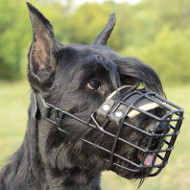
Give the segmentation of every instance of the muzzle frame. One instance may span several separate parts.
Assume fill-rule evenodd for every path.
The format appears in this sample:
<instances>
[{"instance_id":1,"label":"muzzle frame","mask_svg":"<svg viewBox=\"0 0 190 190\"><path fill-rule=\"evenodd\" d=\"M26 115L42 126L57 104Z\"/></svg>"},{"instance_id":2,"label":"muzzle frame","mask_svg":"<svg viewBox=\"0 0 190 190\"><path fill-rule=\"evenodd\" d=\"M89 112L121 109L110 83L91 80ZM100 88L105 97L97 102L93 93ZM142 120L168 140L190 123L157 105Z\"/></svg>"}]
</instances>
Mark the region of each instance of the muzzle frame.
<instances>
[{"instance_id":1,"label":"muzzle frame","mask_svg":"<svg viewBox=\"0 0 190 190\"><path fill-rule=\"evenodd\" d=\"M109 154L111 159L105 161L109 163L110 168L117 167L135 173L139 173L146 169L150 169L152 171L147 176L154 176L160 173L167 163L172 150L173 150L176 139L179 133L183 118L183 109L180 107L162 97L158 94L154 92L148 92L143 89L138 89L132 92L127 90L127 93L123 93L123 90L129 88L128 86L124 86L110 94L110 95L100 107L100 108L92 113L88 120L84 120L73 114L65 110L44 101L40 94L36 93L37 100L42 116L48 121L56 126L59 131L63 133L68 133L63 128L62 130L60 121L65 115L87 126L92 128L92 130L100 130L103 134L113 138L113 144L111 149L108 149L97 143L90 141L89 139L81 138L81 140ZM127 122L132 118L138 117L139 113L153 120L158 124L165 121L167 125L161 133L157 133L154 130L150 132L144 129ZM121 137L121 132L124 128L129 129L143 135L148 141L145 147L141 147L140 145L134 143L127 139ZM134 160L126 157L117 152L117 146L119 142L132 148L138 153L138 159ZM118 132L114 133L110 132L108 125L111 122L115 123ZM162 108L166 112L160 116L151 111L157 108ZM156 148L151 148L152 144L156 138L158 142ZM99 117L104 118L103 122L99 122ZM146 100L148 104L141 105ZM150 163L145 162L149 157ZM51 116L53 112L54 117Z\"/></svg>"}]
</instances>

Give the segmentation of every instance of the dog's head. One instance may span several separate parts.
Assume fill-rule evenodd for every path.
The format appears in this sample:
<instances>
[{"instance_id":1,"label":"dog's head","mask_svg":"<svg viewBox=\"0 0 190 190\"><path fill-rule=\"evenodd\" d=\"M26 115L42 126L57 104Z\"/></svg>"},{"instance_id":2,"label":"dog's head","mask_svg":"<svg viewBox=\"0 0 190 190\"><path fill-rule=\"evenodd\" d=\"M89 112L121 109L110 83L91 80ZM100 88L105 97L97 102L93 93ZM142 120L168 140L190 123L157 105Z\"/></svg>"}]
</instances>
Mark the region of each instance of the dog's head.
<instances>
[{"instance_id":1,"label":"dog's head","mask_svg":"<svg viewBox=\"0 0 190 190\"><path fill-rule=\"evenodd\" d=\"M164 95L161 83L159 78L152 68L135 58L123 58L106 46L109 37L115 24L115 14L111 15L106 26L91 45L64 45L58 42L54 35L53 28L49 21L35 8L30 4L28 4L33 31L33 41L28 56L29 61L28 72L28 76L32 89L43 99L38 101L49 103L49 108L51 108L49 115L49 120L56 116L59 120L58 129L53 125L47 136L47 142L46 151L49 155L55 149L63 149L68 152L67 157L60 158L60 152L53 153L55 161L64 162L69 160L71 167L77 167L98 172L104 170L111 170L122 176L129 178L141 178L150 174L153 167L163 168L169 156L171 149L169 145L174 146L170 142L173 137L174 132L168 133L170 127L168 119L172 117L171 109L166 106L167 102L160 97ZM144 86L144 90L137 90L140 83ZM56 167L64 167L64 163L60 164L56 164ZM168 142L165 138L166 134L170 134ZM161 162L157 164L155 160L159 157ZM164 144L168 146L164 149L161 149ZM163 158L159 153L164 152ZM175 131L175 127L171 130Z\"/></svg>"}]
</instances>

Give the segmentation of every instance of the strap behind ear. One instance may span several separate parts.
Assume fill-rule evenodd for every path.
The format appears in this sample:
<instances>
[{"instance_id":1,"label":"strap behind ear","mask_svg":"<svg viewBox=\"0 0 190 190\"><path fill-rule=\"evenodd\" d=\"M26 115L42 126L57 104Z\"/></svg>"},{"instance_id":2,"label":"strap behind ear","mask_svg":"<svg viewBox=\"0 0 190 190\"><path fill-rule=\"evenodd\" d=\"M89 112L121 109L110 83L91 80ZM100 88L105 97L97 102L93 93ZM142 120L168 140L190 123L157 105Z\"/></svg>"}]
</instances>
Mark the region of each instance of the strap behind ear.
<instances>
[{"instance_id":1,"label":"strap behind ear","mask_svg":"<svg viewBox=\"0 0 190 190\"><path fill-rule=\"evenodd\" d=\"M45 118L49 112L49 108L46 104L43 98L39 93L35 92L32 89L30 99L31 100L29 109L29 113L31 117L36 119L37 110L39 110L42 116Z\"/></svg>"},{"instance_id":2,"label":"strap behind ear","mask_svg":"<svg viewBox=\"0 0 190 190\"><path fill-rule=\"evenodd\" d=\"M29 114L31 117L36 119L37 109L38 109L37 104L36 94L35 94L33 90L31 92L30 99Z\"/></svg>"},{"instance_id":3,"label":"strap behind ear","mask_svg":"<svg viewBox=\"0 0 190 190\"><path fill-rule=\"evenodd\" d=\"M37 105L40 111L41 114L45 119L49 113L50 109L48 105L47 107L47 103L46 105L45 101L42 96L38 93L36 93L36 95Z\"/></svg>"}]
</instances>

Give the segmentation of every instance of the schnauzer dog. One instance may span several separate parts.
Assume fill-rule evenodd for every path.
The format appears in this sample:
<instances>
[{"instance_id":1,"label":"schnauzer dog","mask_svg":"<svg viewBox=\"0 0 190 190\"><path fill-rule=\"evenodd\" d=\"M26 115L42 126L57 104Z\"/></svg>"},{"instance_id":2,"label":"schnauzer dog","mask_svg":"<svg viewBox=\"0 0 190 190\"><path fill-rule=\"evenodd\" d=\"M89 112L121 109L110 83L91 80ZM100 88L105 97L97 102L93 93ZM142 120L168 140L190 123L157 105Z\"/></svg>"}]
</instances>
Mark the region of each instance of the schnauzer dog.
<instances>
[{"instance_id":1,"label":"schnauzer dog","mask_svg":"<svg viewBox=\"0 0 190 190\"><path fill-rule=\"evenodd\" d=\"M138 178L142 180L146 177L157 175L166 165L180 128L183 117L183 110L178 106L166 100L159 77L153 69L136 58L123 58L106 46L109 37L115 25L115 15L111 14L105 27L95 39L92 45L64 45L58 42L55 38L52 25L35 7L27 3L29 10L33 31L33 40L28 55L28 78L32 89L30 106L28 113L28 122L27 129L23 143L0 173L0 190L100 190L101 171L110 170L127 179Z\"/></svg>"}]
</instances>

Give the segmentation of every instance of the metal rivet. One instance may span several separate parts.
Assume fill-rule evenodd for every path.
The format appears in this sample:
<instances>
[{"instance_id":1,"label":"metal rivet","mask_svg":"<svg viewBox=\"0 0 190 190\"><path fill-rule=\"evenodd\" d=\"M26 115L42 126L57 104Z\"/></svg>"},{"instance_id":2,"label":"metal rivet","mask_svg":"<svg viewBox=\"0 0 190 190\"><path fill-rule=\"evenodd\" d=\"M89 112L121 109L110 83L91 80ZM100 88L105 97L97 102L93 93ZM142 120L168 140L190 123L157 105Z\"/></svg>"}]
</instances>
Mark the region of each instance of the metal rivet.
<instances>
[{"instance_id":1,"label":"metal rivet","mask_svg":"<svg viewBox=\"0 0 190 190\"><path fill-rule=\"evenodd\" d=\"M116 111L115 114L115 116L119 118L123 116L123 115L122 111Z\"/></svg>"},{"instance_id":2,"label":"metal rivet","mask_svg":"<svg viewBox=\"0 0 190 190\"><path fill-rule=\"evenodd\" d=\"M110 106L106 104L103 106L103 109L104 111L108 111L110 108Z\"/></svg>"}]
</instances>

